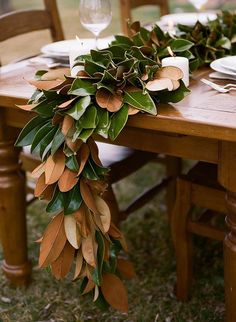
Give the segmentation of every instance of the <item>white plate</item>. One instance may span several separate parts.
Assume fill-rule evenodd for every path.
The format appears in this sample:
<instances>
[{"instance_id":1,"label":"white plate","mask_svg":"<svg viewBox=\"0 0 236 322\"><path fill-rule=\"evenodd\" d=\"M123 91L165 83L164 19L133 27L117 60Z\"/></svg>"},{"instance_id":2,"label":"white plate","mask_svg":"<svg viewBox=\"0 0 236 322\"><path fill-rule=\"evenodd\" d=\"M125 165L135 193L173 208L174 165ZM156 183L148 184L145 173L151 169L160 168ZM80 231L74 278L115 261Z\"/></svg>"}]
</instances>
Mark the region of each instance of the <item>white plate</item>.
<instances>
[{"instance_id":1,"label":"white plate","mask_svg":"<svg viewBox=\"0 0 236 322\"><path fill-rule=\"evenodd\" d=\"M209 20L215 20L217 17L216 13L212 12L196 13L192 12L190 13L179 13L166 15L162 16L160 20L161 22L162 23L167 25L171 23L176 24L174 25L181 24L182 24L190 26L194 26L197 21L199 20L202 24L206 24L208 21Z\"/></svg>"},{"instance_id":2,"label":"white plate","mask_svg":"<svg viewBox=\"0 0 236 322\"><path fill-rule=\"evenodd\" d=\"M226 57L224 57L219 59L218 59L212 62L210 65L211 68L216 71L222 73L233 76L236 76L236 72L233 72L233 71L226 68L222 66L221 62L222 62L223 59L223 62Z\"/></svg>"},{"instance_id":3,"label":"white plate","mask_svg":"<svg viewBox=\"0 0 236 322\"><path fill-rule=\"evenodd\" d=\"M41 52L46 55L53 57L67 58L69 57L69 53L71 49L79 44L80 45L79 41L75 39L71 39L73 40L67 40L51 43L42 47ZM84 52L87 48L88 51L93 48L95 44L95 40L91 38L83 39L79 38ZM98 41L98 47L99 49L106 48L113 39L114 41L114 37L112 36L113 37L99 38Z\"/></svg>"},{"instance_id":4,"label":"white plate","mask_svg":"<svg viewBox=\"0 0 236 322\"><path fill-rule=\"evenodd\" d=\"M220 62L221 66L232 71L236 73L236 56L230 56L222 58Z\"/></svg>"}]
</instances>

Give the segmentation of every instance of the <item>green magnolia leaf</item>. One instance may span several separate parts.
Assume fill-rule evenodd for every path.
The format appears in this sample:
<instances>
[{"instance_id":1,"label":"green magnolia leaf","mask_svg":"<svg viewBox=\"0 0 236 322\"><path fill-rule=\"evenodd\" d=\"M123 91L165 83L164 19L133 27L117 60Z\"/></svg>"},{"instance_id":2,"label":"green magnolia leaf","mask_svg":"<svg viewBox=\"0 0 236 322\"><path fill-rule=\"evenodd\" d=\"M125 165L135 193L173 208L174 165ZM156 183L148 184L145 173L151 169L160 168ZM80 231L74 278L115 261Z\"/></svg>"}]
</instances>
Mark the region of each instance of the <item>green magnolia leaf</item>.
<instances>
[{"instance_id":1,"label":"green magnolia leaf","mask_svg":"<svg viewBox=\"0 0 236 322\"><path fill-rule=\"evenodd\" d=\"M34 139L36 134L40 128L44 125L48 123L48 118L46 118L39 116L37 116L35 117L27 123L20 133L15 143L15 146L23 147L24 146L31 145Z\"/></svg>"},{"instance_id":2,"label":"green magnolia leaf","mask_svg":"<svg viewBox=\"0 0 236 322\"><path fill-rule=\"evenodd\" d=\"M80 98L71 109L70 109L65 113L67 114L74 118L75 120L79 120L82 115L83 115L87 108L90 104L91 100L91 98L90 96L87 96Z\"/></svg>"},{"instance_id":3,"label":"green magnolia leaf","mask_svg":"<svg viewBox=\"0 0 236 322\"><path fill-rule=\"evenodd\" d=\"M94 85L92 81L88 80L83 80L79 78L76 78L72 84L71 88L68 92L68 94L79 96L83 96L94 95L96 91L96 87Z\"/></svg>"},{"instance_id":4,"label":"green magnolia leaf","mask_svg":"<svg viewBox=\"0 0 236 322\"><path fill-rule=\"evenodd\" d=\"M115 140L125 125L128 119L128 104L124 104L122 108L117 112L113 114L111 118L111 122L109 130L109 137L111 140Z\"/></svg>"},{"instance_id":5,"label":"green magnolia leaf","mask_svg":"<svg viewBox=\"0 0 236 322\"><path fill-rule=\"evenodd\" d=\"M144 93L141 91L137 91L139 92L125 92L124 98L124 102L136 108L144 111L150 114L155 115L157 114L157 110L154 102L148 92Z\"/></svg>"},{"instance_id":6,"label":"green magnolia leaf","mask_svg":"<svg viewBox=\"0 0 236 322\"><path fill-rule=\"evenodd\" d=\"M63 102L63 101L60 97L51 101L49 101L46 99L44 100L36 106L33 110L37 112L39 114L46 117L52 117L54 113L53 110L55 108Z\"/></svg>"},{"instance_id":7,"label":"green magnolia leaf","mask_svg":"<svg viewBox=\"0 0 236 322\"><path fill-rule=\"evenodd\" d=\"M105 311L108 310L109 306L109 305L106 301L103 295L102 296L102 292L99 292L99 295L97 299L94 303L101 311Z\"/></svg>"},{"instance_id":8,"label":"green magnolia leaf","mask_svg":"<svg viewBox=\"0 0 236 322\"><path fill-rule=\"evenodd\" d=\"M64 214L67 215L71 214L73 213L79 209L81 205L83 200L80 193L79 185L78 184L74 186L73 189L68 192L64 193L63 192L63 196Z\"/></svg>"},{"instance_id":9,"label":"green magnolia leaf","mask_svg":"<svg viewBox=\"0 0 236 322\"><path fill-rule=\"evenodd\" d=\"M48 204L46 208L46 211L50 213L54 213L63 209L64 202L63 193L59 191L59 189L57 186L56 189L55 188L53 196L51 200Z\"/></svg>"},{"instance_id":10,"label":"green magnolia leaf","mask_svg":"<svg viewBox=\"0 0 236 322\"><path fill-rule=\"evenodd\" d=\"M58 124L57 126L53 126L50 121L43 126L39 129L35 136L31 146L31 153L42 156L43 153L46 147L51 143L52 143L53 138L58 128Z\"/></svg>"},{"instance_id":11,"label":"green magnolia leaf","mask_svg":"<svg viewBox=\"0 0 236 322\"><path fill-rule=\"evenodd\" d=\"M83 128L84 129L88 129L95 128L97 124L97 110L95 106L93 105L89 105L91 106L88 106L85 112L81 117L76 124L76 128L78 126Z\"/></svg>"},{"instance_id":12,"label":"green magnolia leaf","mask_svg":"<svg viewBox=\"0 0 236 322\"><path fill-rule=\"evenodd\" d=\"M97 256L97 266L94 270L92 275L94 283L99 286L101 286L102 278L102 273L103 263L105 248L104 240L102 234L98 231L96 231L95 236L98 245Z\"/></svg>"},{"instance_id":13,"label":"green magnolia leaf","mask_svg":"<svg viewBox=\"0 0 236 322\"><path fill-rule=\"evenodd\" d=\"M87 73L91 76L95 75L94 74L94 73L99 72L103 73L106 67L102 65L101 65L98 63L96 63L90 60L85 60L84 68Z\"/></svg>"},{"instance_id":14,"label":"green magnolia leaf","mask_svg":"<svg viewBox=\"0 0 236 322\"><path fill-rule=\"evenodd\" d=\"M181 79L181 84L179 88L177 90L173 91L163 91L159 97L161 102L168 103L173 102L171 103L176 103L184 99L190 92L190 91L184 84L182 80Z\"/></svg>"},{"instance_id":15,"label":"green magnolia leaf","mask_svg":"<svg viewBox=\"0 0 236 322\"><path fill-rule=\"evenodd\" d=\"M133 42L132 41L129 37L121 35L115 35L115 41L112 42L112 44L121 45L127 45L129 47L133 46Z\"/></svg>"},{"instance_id":16,"label":"green magnolia leaf","mask_svg":"<svg viewBox=\"0 0 236 322\"><path fill-rule=\"evenodd\" d=\"M94 128L90 129L86 129L82 130L78 138L80 139L85 143L88 139L93 133L94 132Z\"/></svg>"},{"instance_id":17,"label":"green magnolia leaf","mask_svg":"<svg viewBox=\"0 0 236 322\"><path fill-rule=\"evenodd\" d=\"M172 50L172 51L177 52L182 52L190 49L194 44L190 41L183 39L175 39L177 40L172 41L170 45Z\"/></svg>"},{"instance_id":18,"label":"green magnolia leaf","mask_svg":"<svg viewBox=\"0 0 236 322\"><path fill-rule=\"evenodd\" d=\"M96 172L90 161L89 159L85 166L82 172L82 176L89 180L99 180L99 177Z\"/></svg>"},{"instance_id":19,"label":"green magnolia leaf","mask_svg":"<svg viewBox=\"0 0 236 322\"><path fill-rule=\"evenodd\" d=\"M65 140L65 138L62 132L61 133L61 128L58 128L58 129L53 139L51 149L51 154L54 155L55 153L64 142Z\"/></svg>"},{"instance_id":20,"label":"green magnolia leaf","mask_svg":"<svg viewBox=\"0 0 236 322\"><path fill-rule=\"evenodd\" d=\"M78 162L74 154L66 158L66 167L75 172L78 172L79 168Z\"/></svg>"}]
</instances>

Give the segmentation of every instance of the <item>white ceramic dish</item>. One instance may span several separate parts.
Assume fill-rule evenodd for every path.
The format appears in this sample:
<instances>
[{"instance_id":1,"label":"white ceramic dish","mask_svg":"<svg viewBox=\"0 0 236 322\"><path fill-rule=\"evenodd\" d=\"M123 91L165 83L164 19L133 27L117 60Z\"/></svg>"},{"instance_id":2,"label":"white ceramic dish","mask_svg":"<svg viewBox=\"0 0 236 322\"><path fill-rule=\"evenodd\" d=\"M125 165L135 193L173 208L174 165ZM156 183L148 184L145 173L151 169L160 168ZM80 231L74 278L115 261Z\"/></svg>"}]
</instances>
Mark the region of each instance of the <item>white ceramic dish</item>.
<instances>
[{"instance_id":1,"label":"white ceramic dish","mask_svg":"<svg viewBox=\"0 0 236 322\"><path fill-rule=\"evenodd\" d=\"M220 62L220 63L223 68L230 69L228 70L235 72L236 74L236 56L229 56L222 58Z\"/></svg>"},{"instance_id":2,"label":"white ceramic dish","mask_svg":"<svg viewBox=\"0 0 236 322\"><path fill-rule=\"evenodd\" d=\"M166 15L162 16L160 20L162 24L166 24L167 25L171 23L175 24L173 25L182 24L192 26L199 20L202 24L206 24L209 20L215 20L217 17L216 13L212 12L207 12L199 13L190 12L192 13L178 13Z\"/></svg>"},{"instance_id":3,"label":"white ceramic dish","mask_svg":"<svg viewBox=\"0 0 236 322\"><path fill-rule=\"evenodd\" d=\"M227 57L223 57L223 58L218 59L212 62L210 65L211 68L216 71L222 73L233 76L236 76L236 70L235 72L231 70L229 70L229 69L222 66L222 60L224 63L224 59Z\"/></svg>"},{"instance_id":4,"label":"white ceramic dish","mask_svg":"<svg viewBox=\"0 0 236 322\"><path fill-rule=\"evenodd\" d=\"M75 39L67 40L51 43L42 47L41 52L45 55L56 58L56 57L61 58L68 58L69 56L70 49L78 45L79 47L80 45L83 47L83 51L87 49L89 52L89 49L94 48L95 42L95 40L91 38L88 38L84 39L80 39L80 43L79 41ZM98 40L98 47L99 49L106 48L109 44L114 38L113 35L112 37L100 38Z\"/></svg>"}]
</instances>

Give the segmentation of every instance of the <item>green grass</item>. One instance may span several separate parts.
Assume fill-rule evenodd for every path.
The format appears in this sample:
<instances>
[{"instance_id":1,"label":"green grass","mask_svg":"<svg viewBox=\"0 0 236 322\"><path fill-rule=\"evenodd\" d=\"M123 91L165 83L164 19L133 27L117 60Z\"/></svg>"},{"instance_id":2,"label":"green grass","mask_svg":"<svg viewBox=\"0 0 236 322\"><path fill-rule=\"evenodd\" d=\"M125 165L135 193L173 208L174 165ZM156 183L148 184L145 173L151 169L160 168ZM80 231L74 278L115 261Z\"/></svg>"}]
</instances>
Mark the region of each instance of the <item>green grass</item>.
<instances>
[{"instance_id":1,"label":"green grass","mask_svg":"<svg viewBox=\"0 0 236 322\"><path fill-rule=\"evenodd\" d=\"M79 282L71 282L71 276L60 282L56 281L47 270L38 270L37 266L38 246L34 241L40 236L48 222L48 215L44 213L45 206L43 202L36 202L28 208L28 215L29 255L33 262L33 281L27 289L14 289L10 288L4 276L0 276L0 321L5 322L53 321L74 322L84 321L101 322L126 321L133 322L152 322L157 321L170 322L190 322L194 321L201 322L219 322L224 320L224 296L222 247L220 243L215 243L199 238L195 240L196 249L194 259L195 278L191 292L191 298L189 302L183 303L177 301L174 294L175 276L175 262L166 213L165 202L165 194L156 197L150 204L129 217L121 226L128 241L130 252L130 257L136 269L137 277L126 283L129 299L129 315L121 314L111 309L107 312L101 312L95 308L89 298L79 296ZM121 204L125 204L128 198L137 193L149 182L153 181L161 175L160 168L156 165L150 165L145 167L138 173L116 185L115 190Z\"/></svg>"}]
</instances>

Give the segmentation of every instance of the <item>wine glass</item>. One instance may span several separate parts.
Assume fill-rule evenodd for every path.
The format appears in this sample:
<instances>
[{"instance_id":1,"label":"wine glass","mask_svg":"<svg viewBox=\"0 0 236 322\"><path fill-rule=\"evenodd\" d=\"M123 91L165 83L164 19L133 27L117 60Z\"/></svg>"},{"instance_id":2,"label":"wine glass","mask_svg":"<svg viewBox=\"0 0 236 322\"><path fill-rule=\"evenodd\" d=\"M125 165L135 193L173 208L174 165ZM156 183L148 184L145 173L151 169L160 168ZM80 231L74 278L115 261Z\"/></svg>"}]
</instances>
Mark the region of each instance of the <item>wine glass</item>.
<instances>
[{"instance_id":1,"label":"wine glass","mask_svg":"<svg viewBox=\"0 0 236 322\"><path fill-rule=\"evenodd\" d=\"M202 10L204 9L204 5L209 1L207 0L187 0L197 9L198 13Z\"/></svg>"},{"instance_id":2,"label":"wine glass","mask_svg":"<svg viewBox=\"0 0 236 322\"><path fill-rule=\"evenodd\" d=\"M110 1L108 0L80 0L79 11L80 21L83 27L84 27L94 34L95 38L95 47L98 48L98 37L101 31L105 29L110 24L112 16L111 5Z\"/></svg>"}]
</instances>

